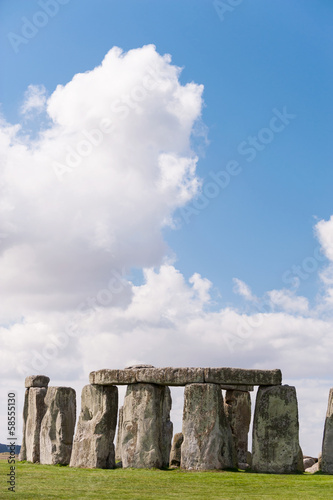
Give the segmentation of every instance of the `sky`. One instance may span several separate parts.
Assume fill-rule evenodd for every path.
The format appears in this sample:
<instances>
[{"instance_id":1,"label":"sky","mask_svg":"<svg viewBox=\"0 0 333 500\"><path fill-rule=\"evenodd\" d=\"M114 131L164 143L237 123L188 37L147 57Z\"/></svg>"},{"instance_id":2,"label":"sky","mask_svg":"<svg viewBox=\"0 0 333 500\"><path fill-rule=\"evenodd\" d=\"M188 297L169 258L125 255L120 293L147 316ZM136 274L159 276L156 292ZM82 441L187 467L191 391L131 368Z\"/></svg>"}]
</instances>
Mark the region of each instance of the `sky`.
<instances>
[{"instance_id":1,"label":"sky","mask_svg":"<svg viewBox=\"0 0 333 500\"><path fill-rule=\"evenodd\" d=\"M91 370L124 367L137 362L161 366L226 366L283 370L283 383L297 386L300 420L300 439L304 454L319 455L329 389L333 385L331 364L333 321L333 284L332 127L332 37L333 6L329 0L281 0L277 2L238 0L124 0L120 2L109 0L0 0L0 278L1 399L5 400L8 389L17 391L20 413L22 409L25 376L40 373L50 376L52 385L73 386L79 396ZM174 390L173 417L176 432L181 430L182 389ZM0 415L5 429L5 408Z\"/></svg>"}]
</instances>

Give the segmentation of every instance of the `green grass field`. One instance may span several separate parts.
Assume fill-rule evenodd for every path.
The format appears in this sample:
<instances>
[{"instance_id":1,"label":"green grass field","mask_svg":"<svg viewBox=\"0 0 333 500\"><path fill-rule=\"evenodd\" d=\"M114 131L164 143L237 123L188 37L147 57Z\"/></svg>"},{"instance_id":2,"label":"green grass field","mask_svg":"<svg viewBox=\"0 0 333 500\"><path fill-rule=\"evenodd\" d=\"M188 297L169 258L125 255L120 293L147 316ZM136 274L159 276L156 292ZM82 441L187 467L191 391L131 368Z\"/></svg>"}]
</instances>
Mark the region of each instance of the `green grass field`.
<instances>
[{"instance_id":1,"label":"green grass field","mask_svg":"<svg viewBox=\"0 0 333 500\"><path fill-rule=\"evenodd\" d=\"M212 500L237 499L241 500L252 499L333 499L333 476L319 474L287 475L275 475L220 471L208 472L185 472L178 470L165 470L125 469L105 470L97 469L93 470L25 463L16 462L16 493L7 492L6 475L9 471L7 462L0 461L1 481L0 498L41 499L83 499L148 500L152 499L159 500L170 499L187 500L206 499Z\"/></svg>"}]
</instances>

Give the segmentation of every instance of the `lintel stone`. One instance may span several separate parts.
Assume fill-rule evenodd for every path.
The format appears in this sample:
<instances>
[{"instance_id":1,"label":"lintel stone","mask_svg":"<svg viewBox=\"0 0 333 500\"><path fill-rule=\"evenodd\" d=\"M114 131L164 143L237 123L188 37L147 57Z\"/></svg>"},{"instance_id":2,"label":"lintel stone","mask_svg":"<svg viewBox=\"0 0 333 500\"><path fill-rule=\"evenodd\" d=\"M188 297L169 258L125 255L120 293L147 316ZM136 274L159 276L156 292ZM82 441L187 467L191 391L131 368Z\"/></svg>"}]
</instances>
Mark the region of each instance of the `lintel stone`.
<instances>
[{"instance_id":1,"label":"lintel stone","mask_svg":"<svg viewBox=\"0 0 333 500\"><path fill-rule=\"evenodd\" d=\"M258 370L250 369L228 368L225 367L221 368L204 368L204 381L207 383L214 383L222 385L225 384L238 385L259 385L263 386L272 385L281 385L282 379L281 370L277 369L271 370Z\"/></svg>"},{"instance_id":2,"label":"lintel stone","mask_svg":"<svg viewBox=\"0 0 333 500\"><path fill-rule=\"evenodd\" d=\"M91 384L100 385L126 385L134 383L152 383L160 385L175 386L183 386L190 383L203 383L203 368L174 368L170 367L164 368L156 368L152 367L146 368L127 368L123 370L115 370L105 369L93 372L90 373L89 380Z\"/></svg>"},{"instance_id":3,"label":"lintel stone","mask_svg":"<svg viewBox=\"0 0 333 500\"><path fill-rule=\"evenodd\" d=\"M48 387L48 382L49 384L50 379L49 377L42 375L32 375L25 378L25 388L36 387Z\"/></svg>"},{"instance_id":4,"label":"lintel stone","mask_svg":"<svg viewBox=\"0 0 333 500\"><path fill-rule=\"evenodd\" d=\"M165 368L150 368L140 369L137 373L137 381L143 383L153 383L161 385L176 386L183 386L192 383L204 383L204 368L179 368L167 367Z\"/></svg>"},{"instance_id":5,"label":"lintel stone","mask_svg":"<svg viewBox=\"0 0 333 500\"><path fill-rule=\"evenodd\" d=\"M89 376L89 380L90 384L101 385L126 385L138 382L136 381L136 370L130 369L121 370L113 369L104 369L100 370L91 372Z\"/></svg>"},{"instance_id":6,"label":"lintel stone","mask_svg":"<svg viewBox=\"0 0 333 500\"><path fill-rule=\"evenodd\" d=\"M179 368L167 367L163 368L147 367L135 367L122 370L110 369L104 369L96 371L90 373L89 380L92 385L126 385L136 383L143 383L173 386L183 386L194 383L211 383L220 384L222 389L233 390L242 390L246 391L253 390L253 385L281 385L282 374L280 370L251 370L232 368L209 368L185 367Z\"/></svg>"}]
</instances>

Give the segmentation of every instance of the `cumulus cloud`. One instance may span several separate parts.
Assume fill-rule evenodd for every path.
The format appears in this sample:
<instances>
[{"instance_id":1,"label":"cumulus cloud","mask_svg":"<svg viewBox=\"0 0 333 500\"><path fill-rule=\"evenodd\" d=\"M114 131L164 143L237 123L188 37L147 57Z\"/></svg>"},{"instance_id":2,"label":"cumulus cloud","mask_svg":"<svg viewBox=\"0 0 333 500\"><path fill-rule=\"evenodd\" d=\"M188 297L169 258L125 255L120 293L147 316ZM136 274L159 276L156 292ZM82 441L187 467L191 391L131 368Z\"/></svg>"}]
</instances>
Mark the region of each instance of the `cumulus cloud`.
<instances>
[{"instance_id":1,"label":"cumulus cloud","mask_svg":"<svg viewBox=\"0 0 333 500\"><path fill-rule=\"evenodd\" d=\"M20 303L20 314L37 309L71 309L91 294L106 287L114 272L125 273L132 267L149 267L161 264L168 251L161 232L164 226L173 224L173 212L189 201L198 191L200 182L196 175L197 158L191 149L191 131L201 112L203 86L192 83L181 85L179 79L180 69L172 65L170 56L160 56L152 45L124 53L115 47L106 55L101 65L86 73L78 74L66 85L57 87L47 101L47 111L52 124L38 139L28 143L17 135L18 130L6 124L0 132L4 158L0 175L1 202L0 231L9 235L0 250L0 292L4 301L3 321L17 315L17 298ZM45 92L30 86L24 110L28 111L44 102ZM125 289L116 299L125 304L129 298L129 290Z\"/></svg>"},{"instance_id":2,"label":"cumulus cloud","mask_svg":"<svg viewBox=\"0 0 333 500\"><path fill-rule=\"evenodd\" d=\"M157 365L173 364L184 365L228 365L265 368L280 367L288 377L296 377L303 374L304 367L322 377L330 376L331 364L330 353L333 347L332 322L287 312L275 312L244 314L234 308L221 307L214 311L209 308L211 297L209 291L211 283L195 274L187 281L174 266L167 264L161 266L158 270L146 269L144 275L144 284L137 286L130 284L131 298L128 304L105 307L93 302L81 310L52 313L46 311L28 315L21 321L9 326L4 326L0 331L4 349L12 347L16 353L15 363L9 368L19 373L44 370L56 377L61 365L62 377L78 376L103 366L122 367L132 362L150 362ZM68 358L72 360L67 366Z\"/></svg>"},{"instance_id":3,"label":"cumulus cloud","mask_svg":"<svg viewBox=\"0 0 333 500\"><path fill-rule=\"evenodd\" d=\"M0 233L6 236L0 240L0 325L2 386L18 390L22 400L23 376L41 371L51 377L53 384L71 385L79 390L88 380L88 371L109 367L120 368L135 362L146 362L159 366L235 366L251 368L282 368L285 382L302 380L301 403L305 409L304 429L308 430L313 422L305 398L306 377L322 381L331 378L332 315L320 316L320 307L333 298L328 266L322 276L325 295L320 304L311 308L306 298L297 295L295 290L271 290L260 299L253 294L250 287L238 278L234 278L234 291L247 299L247 312L212 301L213 283L195 272L187 281L171 260L172 252L163 240L163 227L174 227L174 213L198 194L201 184L196 172L197 158L192 144L200 129L203 87L192 82L182 86L179 79L181 69L172 64L170 55L159 55L153 45L123 53L120 48L112 48L99 66L86 73L75 75L69 84L58 86L48 99L44 87L30 86L22 110L24 114L46 110L50 125L32 140L24 132L24 125L11 125L0 119ZM316 234L327 258L333 263L333 218L316 224ZM143 282L136 285L130 275L132 268L143 269ZM315 418L316 433L311 443L320 440L319 413ZM176 414L181 416L181 398L177 397Z\"/></svg>"}]
</instances>

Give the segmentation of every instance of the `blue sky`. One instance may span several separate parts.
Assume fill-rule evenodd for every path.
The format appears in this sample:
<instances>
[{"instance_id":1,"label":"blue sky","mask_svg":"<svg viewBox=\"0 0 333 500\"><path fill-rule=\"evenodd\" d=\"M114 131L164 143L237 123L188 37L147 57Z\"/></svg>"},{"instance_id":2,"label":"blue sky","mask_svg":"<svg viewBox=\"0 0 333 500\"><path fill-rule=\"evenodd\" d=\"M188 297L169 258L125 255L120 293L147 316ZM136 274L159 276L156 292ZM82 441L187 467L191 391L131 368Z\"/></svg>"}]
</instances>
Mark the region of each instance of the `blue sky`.
<instances>
[{"instance_id":1,"label":"blue sky","mask_svg":"<svg viewBox=\"0 0 333 500\"><path fill-rule=\"evenodd\" d=\"M152 362L160 365L172 363L172 350L165 349L164 327L177 339L177 331L187 331L181 343L188 351L174 360L179 364L283 368L287 380L305 388L303 368L311 359L314 392L322 380L331 385L329 366L331 315L332 209L332 82L333 4L328 0L240 1L222 13L221 2L201 0L120 1L54 0L56 12L49 15L46 1L1 0L0 5L0 96L2 117L10 124L22 124L12 159L0 185L5 186L7 222L0 217L0 233L7 235L0 255L6 274L6 312L0 316L4 339L11 329L23 346L18 355L23 364L36 351L41 352L48 336L63 328L79 302L105 288L105 273L118 273L122 265L133 278L102 313L97 307L96 334L84 334L81 341L46 363L44 371L60 382L57 369L61 365L63 378L80 388L89 370L103 367L95 365L101 354L92 344L100 342L101 352L118 345L108 363ZM170 79L173 65L183 68L176 83L191 92L186 84L204 85L201 103L193 104L191 154L198 156L193 182L201 179L202 187L184 203L177 189L159 205L143 160L139 185L147 188L148 199L137 206L135 154L127 192L121 192L121 176L118 171L120 202L109 203L103 177L79 175L62 188L55 178L46 181L37 161L26 152L46 146L38 140L39 129L45 127L46 111L56 124L66 127L85 102L99 102L99 93L94 86L63 93L56 86L69 84L78 73L93 72L114 45L126 52L153 43L158 55L170 54L172 59L165 67ZM270 306L266 335L258 332L231 354L222 342L224 330L232 334L244 311L250 318L258 312L267 312L262 303ZM43 89L36 114L22 113L28 87ZM96 244L96 229L99 243L108 239L110 246L105 253L96 253L82 243L86 237ZM311 332L316 332L324 349L312 357ZM304 429L311 428L310 405L303 396ZM316 439L305 441L316 450L322 424L321 413L316 416ZM188 157L186 129L178 129L183 141L177 154ZM147 341L145 330L162 332L150 341L151 351L139 347ZM147 135L141 137L142 159L154 129L147 128ZM321 412L325 411L327 386L318 395ZM103 205L110 215L119 213L120 222L104 220ZM79 319L83 332L91 331L90 318ZM133 203L133 222L120 212ZM127 352L130 332L137 334L132 351ZM105 97L119 76L105 81ZM165 138L157 144L162 152L171 153ZM27 38L27 23L41 23ZM104 223L93 229L96 205L96 217L102 216ZM172 227L161 224L162 215L173 219ZM71 366L76 354L91 350L91 359L82 354ZM71 106L82 89L82 97L77 109ZM229 170L227 185L214 182L216 175L224 181ZM124 310L122 319L113 308L113 303ZM96 198L91 197L87 186L94 186ZM150 311L147 297L157 301ZM22 373L13 378L20 388ZM173 129L165 127L165 134L172 136ZM129 126L127 137L136 140ZM23 161L20 139L26 148ZM47 109L45 96L54 104ZM117 185L110 195L117 199ZM156 286L162 294L150 292ZM161 264L170 266L159 272Z\"/></svg>"}]
</instances>

